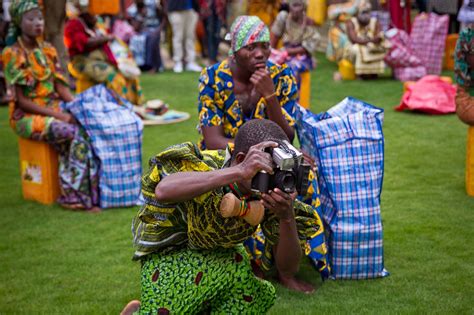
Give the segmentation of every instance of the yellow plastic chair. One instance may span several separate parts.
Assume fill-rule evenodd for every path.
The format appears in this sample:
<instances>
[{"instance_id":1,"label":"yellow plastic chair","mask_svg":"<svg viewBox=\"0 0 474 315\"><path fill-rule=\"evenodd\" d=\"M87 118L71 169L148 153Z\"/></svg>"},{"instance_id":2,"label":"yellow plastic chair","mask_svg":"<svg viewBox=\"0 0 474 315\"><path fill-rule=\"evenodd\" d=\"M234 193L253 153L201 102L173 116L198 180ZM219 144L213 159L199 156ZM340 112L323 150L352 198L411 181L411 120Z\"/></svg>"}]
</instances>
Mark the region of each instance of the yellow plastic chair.
<instances>
[{"instance_id":1,"label":"yellow plastic chair","mask_svg":"<svg viewBox=\"0 0 474 315\"><path fill-rule=\"evenodd\" d=\"M71 63L68 63L68 70L71 75L76 79L76 94L78 94L95 85L96 84L92 81L86 76L82 74L75 70Z\"/></svg>"},{"instance_id":2,"label":"yellow plastic chair","mask_svg":"<svg viewBox=\"0 0 474 315\"><path fill-rule=\"evenodd\" d=\"M310 0L308 1L307 10L307 16L313 19L318 25L323 25L326 20L327 11L327 7L326 0Z\"/></svg>"},{"instance_id":3,"label":"yellow plastic chair","mask_svg":"<svg viewBox=\"0 0 474 315\"><path fill-rule=\"evenodd\" d=\"M339 73L340 73L343 80L356 80L355 69L351 62L346 59L342 59L338 64Z\"/></svg>"},{"instance_id":4,"label":"yellow plastic chair","mask_svg":"<svg viewBox=\"0 0 474 315\"><path fill-rule=\"evenodd\" d=\"M466 172L465 176L466 186L466 191L469 196L474 196L474 127L470 126L468 129L467 141L466 160Z\"/></svg>"}]
</instances>

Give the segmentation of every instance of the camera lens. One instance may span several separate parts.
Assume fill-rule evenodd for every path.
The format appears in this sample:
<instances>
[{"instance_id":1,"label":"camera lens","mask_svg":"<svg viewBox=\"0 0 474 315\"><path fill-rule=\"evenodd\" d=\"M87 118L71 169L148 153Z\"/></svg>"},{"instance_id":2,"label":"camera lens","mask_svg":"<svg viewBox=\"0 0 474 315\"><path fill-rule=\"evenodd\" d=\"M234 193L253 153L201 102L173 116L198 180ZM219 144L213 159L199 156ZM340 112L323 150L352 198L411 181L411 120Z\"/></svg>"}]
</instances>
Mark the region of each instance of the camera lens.
<instances>
[{"instance_id":1,"label":"camera lens","mask_svg":"<svg viewBox=\"0 0 474 315\"><path fill-rule=\"evenodd\" d=\"M295 175L291 172L284 171L280 171L275 173L275 177L274 182L275 182L275 186L285 192L290 193L294 191L295 189L296 184L296 180Z\"/></svg>"}]
</instances>

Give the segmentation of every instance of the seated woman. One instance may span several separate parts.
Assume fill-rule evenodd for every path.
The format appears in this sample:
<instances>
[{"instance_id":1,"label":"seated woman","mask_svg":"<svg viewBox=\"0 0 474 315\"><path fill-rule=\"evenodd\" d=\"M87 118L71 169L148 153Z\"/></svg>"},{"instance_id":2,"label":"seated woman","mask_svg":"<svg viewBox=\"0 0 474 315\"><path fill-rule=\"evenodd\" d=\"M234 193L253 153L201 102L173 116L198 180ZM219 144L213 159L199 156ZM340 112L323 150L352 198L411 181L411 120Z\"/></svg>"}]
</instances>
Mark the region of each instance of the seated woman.
<instances>
[{"instance_id":1,"label":"seated woman","mask_svg":"<svg viewBox=\"0 0 474 315\"><path fill-rule=\"evenodd\" d=\"M117 62L108 44L115 36L105 34L96 28L97 20L95 16L87 12L87 8L77 4L76 5L80 12L79 16L68 21L65 28L65 44L68 49L72 67L71 71L74 77L79 77L84 76L95 84L104 83L107 87L126 99L133 104L138 105L143 103L142 91L139 82L138 77L130 76L125 76L118 68Z\"/></svg>"},{"instance_id":2,"label":"seated woman","mask_svg":"<svg viewBox=\"0 0 474 315\"><path fill-rule=\"evenodd\" d=\"M280 51L283 55L280 61L285 62L289 65L297 79L298 85L300 85L301 77L300 73L313 69L312 55L316 50L320 36L317 30L315 22L306 15L306 0L289 0L289 12L285 11L281 11L277 16L275 21L272 26L270 36L270 43L273 48L277 47L279 40L283 41L284 48Z\"/></svg>"},{"instance_id":3,"label":"seated woman","mask_svg":"<svg viewBox=\"0 0 474 315\"><path fill-rule=\"evenodd\" d=\"M10 113L10 125L17 134L24 138L41 141L45 141L53 145L59 151L59 171L61 194L58 202L65 207L77 209L88 209L94 211L99 211L98 184L98 165L95 159L87 136L71 114L61 111L60 106L61 102L68 102L73 100L58 60L55 48L48 43L39 40L43 33L44 25L42 13L36 0L22 0L13 2L10 7L12 22L7 41L11 45L3 50L2 57L5 68L5 77L8 83L14 87L17 100L11 104Z\"/></svg>"},{"instance_id":4,"label":"seated woman","mask_svg":"<svg viewBox=\"0 0 474 315\"><path fill-rule=\"evenodd\" d=\"M326 55L328 60L338 62L343 59L344 50L349 41L349 40L346 34L346 21L353 17L357 13L357 9L361 0L330 0L328 3L328 18L331 25L328 32L328 43Z\"/></svg>"},{"instance_id":5,"label":"seated woman","mask_svg":"<svg viewBox=\"0 0 474 315\"><path fill-rule=\"evenodd\" d=\"M375 17L370 18L371 6L368 2L362 1L358 11L357 17L352 18L346 22L346 28L351 44L347 45L344 52L344 58L352 62L355 69L355 74L363 78L376 78L378 74L382 74L385 69L384 58L386 54L387 50L385 46L383 33L379 23Z\"/></svg>"}]
</instances>

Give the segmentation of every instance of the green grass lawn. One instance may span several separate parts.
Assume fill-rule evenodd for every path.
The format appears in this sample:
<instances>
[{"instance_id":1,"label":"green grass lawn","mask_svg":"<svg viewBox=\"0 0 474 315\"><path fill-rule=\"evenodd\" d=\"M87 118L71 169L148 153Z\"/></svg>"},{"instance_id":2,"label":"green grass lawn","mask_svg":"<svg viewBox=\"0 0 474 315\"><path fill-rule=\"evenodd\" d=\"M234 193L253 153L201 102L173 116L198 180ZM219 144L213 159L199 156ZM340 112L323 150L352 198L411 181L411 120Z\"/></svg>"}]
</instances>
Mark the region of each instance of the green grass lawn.
<instances>
[{"instance_id":1,"label":"green grass lawn","mask_svg":"<svg viewBox=\"0 0 474 315\"><path fill-rule=\"evenodd\" d=\"M277 286L278 301L271 310L271 314L427 313L474 314L474 198L466 196L464 182L467 126L461 123L455 115L437 116L395 112L392 107L398 104L402 93L402 84L387 77L371 82L332 82L332 76L335 66L326 62L322 55L318 55L319 65L312 75L312 111L319 112L328 109L346 96L353 96L385 109L385 172L382 199L382 213L384 228L385 265L391 274L388 278L362 281L328 281L322 283L319 276L307 262L302 265L301 276L315 284L319 290L313 295L298 294ZM94 214L67 211L57 206L44 206L21 198L17 140L7 123L8 109L0 108L0 149L2 160L0 166L0 314L117 314L128 301L139 297L139 264L130 260L133 252L130 229L131 220L137 208L113 209ZM176 125L146 127L144 132L143 161L145 168L148 158L171 144L198 139L196 106L198 74L185 73L181 75L165 73L156 75L143 75L142 83L147 99L160 98L166 101L175 109L190 111L192 119Z\"/></svg>"}]
</instances>

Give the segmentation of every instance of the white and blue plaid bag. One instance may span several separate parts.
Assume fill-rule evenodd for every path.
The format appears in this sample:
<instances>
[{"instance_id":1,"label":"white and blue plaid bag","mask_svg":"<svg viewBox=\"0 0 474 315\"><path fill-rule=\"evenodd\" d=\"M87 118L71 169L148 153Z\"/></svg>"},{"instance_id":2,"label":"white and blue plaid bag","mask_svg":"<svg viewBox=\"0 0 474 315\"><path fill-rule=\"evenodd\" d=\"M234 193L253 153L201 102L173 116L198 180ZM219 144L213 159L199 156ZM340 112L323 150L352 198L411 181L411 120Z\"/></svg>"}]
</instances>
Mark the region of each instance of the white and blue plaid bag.
<instances>
[{"instance_id":1,"label":"white and blue plaid bag","mask_svg":"<svg viewBox=\"0 0 474 315\"><path fill-rule=\"evenodd\" d=\"M99 187L100 201L100 207L105 208L135 206L139 200L141 185L141 157L143 122L132 110L132 104L112 93L103 85L96 85L77 95L72 102L62 104L63 108L71 112L86 131L90 139L95 155L100 159Z\"/></svg>"},{"instance_id":2,"label":"white and blue plaid bag","mask_svg":"<svg viewBox=\"0 0 474 315\"><path fill-rule=\"evenodd\" d=\"M323 216L328 231L329 262L331 269L331 277L337 279L363 279L387 276L388 272L384 269L383 250L383 235L380 208L380 196L382 187L384 164L384 139L382 130L383 110L353 98L348 97L326 112L316 115L300 107L296 111L297 132L302 149L315 159L319 173L320 196Z\"/></svg>"}]
</instances>

